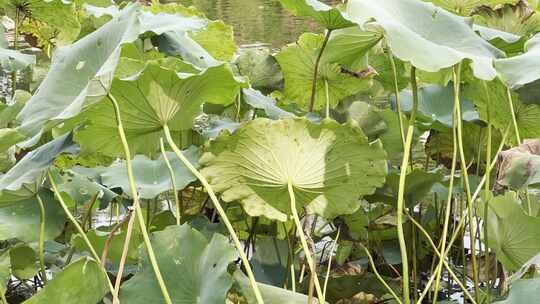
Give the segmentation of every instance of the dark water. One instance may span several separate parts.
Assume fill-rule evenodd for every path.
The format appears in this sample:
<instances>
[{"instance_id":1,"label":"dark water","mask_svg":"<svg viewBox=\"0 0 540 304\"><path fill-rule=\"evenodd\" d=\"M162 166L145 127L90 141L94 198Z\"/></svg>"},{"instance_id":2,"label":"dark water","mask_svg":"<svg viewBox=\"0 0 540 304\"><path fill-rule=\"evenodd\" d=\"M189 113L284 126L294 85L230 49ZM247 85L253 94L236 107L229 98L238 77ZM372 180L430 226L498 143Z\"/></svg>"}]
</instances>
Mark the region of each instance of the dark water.
<instances>
[{"instance_id":1,"label":"dark water","mask_svg":"<svg viewBox=\"0 0 540 304\"><path fill-rule=\"evenodd\" d=\"M309 18L298 18L293 16L285 9L281 5L278 0L174 0L168 2L177 2L189 6L193 5L206 14L209 19L220 19L233 26L235 35L236 43L240 45L255 44L264 43L276 48L295 41L300 34L307 31L313 31L317 32L322 31L315 22L309 20ZM341 3L341 0L324 0L322 1L331 4Z\"/></svg>"}]
</instances>

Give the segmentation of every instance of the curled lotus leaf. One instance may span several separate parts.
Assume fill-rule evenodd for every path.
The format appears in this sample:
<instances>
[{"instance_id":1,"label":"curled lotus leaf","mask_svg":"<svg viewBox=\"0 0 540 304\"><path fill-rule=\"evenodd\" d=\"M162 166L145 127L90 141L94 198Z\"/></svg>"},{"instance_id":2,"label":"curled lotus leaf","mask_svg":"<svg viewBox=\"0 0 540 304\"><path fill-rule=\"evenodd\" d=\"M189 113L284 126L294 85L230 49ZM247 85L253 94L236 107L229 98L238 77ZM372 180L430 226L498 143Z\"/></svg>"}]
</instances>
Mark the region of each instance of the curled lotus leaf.
<instances>
[{"instance_id":1,"label":"curled lotus leaf","mask_svg":"<svg viewBox=\"0 0 540 304\"><path fill-rule=\"evenodd\" d=\"M378 142L370 144L360 128L349 125L342 125L332 120L323 120L319 125L302 118L291 118L275 121L264 118L260 118L249 122L235 131L232 135L224 134L211 143L206 153L201 158L202 171L216 191L221 192L222 198L225 202L239 201L250 216L261 216L282 221L287 221L287 215L291 214L290 200L287 188L289 181L293 187L298 209L305 207L308 212L318 214L326 218L333 218L339 215L352 213L359 208L358 200L361 196L373 193L376 187L382 186L387 171L386 154Z\"/></svg>"},{"instance_id":2,"label":"curled lotus leaf","mask_svg":"<svg viewBox=\"0 0 540 304\"><path fill-rule=\"evenodd\" d=\"M499 155L497 169L498 167L497 178L495 188L499 189L505 186L515 189L520 189L527 186L540 183L540 139L529 139L524 141L524 143L518 146L502 152Z\"/></svg>"},{"instance_id":3,"label":"curled lotus leaf","mask_svg":"<svg viewBox=\"0 0 540 304\"><path fill-rule=\"evenodd\" d=\"M486 80L491 80L497 75L492 63L493 59L506 56L503 52L494 47L477 35L465 18L453 14L430 3L423 2L419 0L384 0L376 1L352 0L348 2L347 12L351 19L361 26L374 19L385 31L385 38L394 55L403 61L407 61L417 68L430 72L438 71L443 68L450 67L466 59L472 60L471 66L476 77Z\"/></svg>"},{"instance_id":4,"label":"curled lotus leaf","mask_svg":"<svg viewBox=\"0 0 540 304\"><path fill-rule=\"evenodd\" d=\"M339 8L330 6L317 0L280 0L281 4L293 14L293 15L303 17L310 17L317 21L319 24L328 29L337 29L349 27L355 25L351 22L350 22Z\"/></svg>"}]
</instances>

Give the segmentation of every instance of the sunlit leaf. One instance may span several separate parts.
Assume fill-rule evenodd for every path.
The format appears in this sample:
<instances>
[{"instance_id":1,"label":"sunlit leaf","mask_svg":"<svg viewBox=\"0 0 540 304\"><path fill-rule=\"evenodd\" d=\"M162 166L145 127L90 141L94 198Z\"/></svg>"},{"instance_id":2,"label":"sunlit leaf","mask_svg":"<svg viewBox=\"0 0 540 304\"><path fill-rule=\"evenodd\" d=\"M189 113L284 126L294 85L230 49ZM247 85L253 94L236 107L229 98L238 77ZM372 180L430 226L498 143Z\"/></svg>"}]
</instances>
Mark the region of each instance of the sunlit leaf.
<instances>
[{"instance_id":1,"label":"sunlit leaf","mask_svg":"<svg viewBox=\"0 0 540 304\"><path fill-rule=\"evenodd\" d=\"M163 136L162 129L166 123L175 135L182 130L189 130L193 125L193 119L201 113L201 105L206 102L216 104L230 104L239 92L241 83L237 82L228 66L224 64L206 69L198 74L178 74L174 71L160 66L159 62L151 61L137 77L123 80L115 79L112 85L111 93L118 101L121 115L128 142L133 154L147 154L159 151L159 139ZM90 122L86 127L77 132L76 139L80 144L83 152L98 152L111 156L123 156L123 149L118 133L114 109L110 100L105 100L88 110L82 115Z\"/></svg>"},{"instance_id":2,"label":"sunlit leaf","mask_svg":"<svg viewBox=\"0 0 540 304\"><path fill-rule=\"evenodd\" d=\"M286 102L296 103L307 109L310 102L313 79L316 59L324 39L321 35L306 33L301 36L296 44L285 47L276 56L277 59L282 69L285 85L284 93ZM320 109L325 107L327 101L326 94L326 87L328 87L328 96L330 105L334 106L343 98L354 94L370 86L369 78L348 73L343 71L339 61L332 61L323 55L319 68L315 98L314 109Z\"/></svg>"},{"instance_id":3,"label":"sunlit leaf","mask_svg":"<svg viewBox=\"0 0 540 304\"><path fill-rule=\"evenodd\" d=\"M446 67L450 67L465 59L471 59L475 77L488 80L495 78L496 73L492 65L492 60L499 57L503 57L504 53L492 46L477 35L464 18L450 13L429 3L418 0L386 0L374 1L352 0L348 2L347 12L351 18L361 26L373 19L384 28L386 40L393 54L401 60L410 62L416 67L425 71L434 72Z\"/></svg>"},{"instance_id":4,"label":"sunlit leaf","mask_svg":"<svg viewBox=\"0 0 540 304\"><path fill-rule=\"evenodd\" d=\"M150 31L159 34L171 30L190 30L203 27L206 23L199 18L165 14L155 15L148 12L141 12L138 4L132 4L125 8L109 22L97 30L71 45L59 48L55 51L50 70L36 93L28 102L17 118L22 122L20 131L28 136L33 138L25 144L30 146L36 142L42 132L63 121L75 116L87 106L101 99L105 95L105 90L110 84L110 80L118 61L122 44L134 41L140 34Z\"/></svg>"},{"instance_id":5,"label":"sunlit leaf","mask_svg":"<svg viewBox=\"0 0 540 304\"><path fill-rule=\"evenodd\" d=\"M305 119L287 119L276 121L260 118L248 123L238 129L231 135L225 134L219 137L211 145L200 161L203 166L202 171L216 191L222 192L222 199L227 202L240 201L248 214L252 216L263 215L269 219L286 220L291 211L289 195L287 189L288 182L292 182L297 200L297 208L306 207L308 211L329 218L353 212L359 207L358 200L360 196L372 193L376 187L382 185L386 172L385 154L378 143L369 144L360 129L347 125L343 126L334 121L325 120L318 124L314 124Z\"/></svg>"},{"instance_id":6,"label":"sunlit leaf","mask_svg":"<svg viewBox=\"0 0 540 304\"><path fill-rule=\"evenodd\" d=\"M302 304L307 303L308 298L305 294L298 293L285 289L261 283L257 283L264 301L264 303L271 304ZM234 278L236 282L239 286L240 290L246 299L248 304L253 304L257 303L255 296L250 286L250 283L248 279L244 274L237 270L234 274ZM319 303L315 298L312 303Z\"/></svg>"}]
</instances>

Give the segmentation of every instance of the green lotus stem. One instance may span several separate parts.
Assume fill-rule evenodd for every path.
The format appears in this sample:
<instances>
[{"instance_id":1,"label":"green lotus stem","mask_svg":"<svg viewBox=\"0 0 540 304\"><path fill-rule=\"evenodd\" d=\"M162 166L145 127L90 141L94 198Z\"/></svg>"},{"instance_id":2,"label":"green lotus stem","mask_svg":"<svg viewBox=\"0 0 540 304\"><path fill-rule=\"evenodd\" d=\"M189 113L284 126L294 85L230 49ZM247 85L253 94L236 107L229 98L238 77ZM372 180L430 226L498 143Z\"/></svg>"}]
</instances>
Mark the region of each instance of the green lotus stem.
<instances>
[{"instance_id":1,"label":"green lotus stem","mask_svg":"<svg viewBox=\"0 0 540 304\"><path fill-rule=\"evenodd\" d=\"M248 259L245 253L244 253L242 245L234 229L218 199L213 189L205 178L189 161L182 153L175 143L171 136L168 126L163 124L163 129L167 142L180 161L190 170L192 174L196 176L207 191L209 196L227 229L232 238L250 282L251 287L259 304L263 304L264 302Z\"/></svg>"},{"instance_id":2,"label":"green lotus stem","mask_svg":"<svg viewBox=\"0 0 540 304\"><path fill-rule=\"evenodd\" d=\"M332 31L333 30L329 29L326 32L324 40L322 44L319 52L316 59L314 68L312 84L311 96L310 100L309 111L312 112L314 108L316 96L317 83L318 73L320 62L324 51L330 38Z\"/></svg>"},{"instance_id":3,"label":"green lotus stem","mask_svg":"<svg viewBox=\"0 0 540 304\"><path fill-rule=\"evenodd\" d=\"M47 171L48 178L51 185L52 189L64 212L72 224L83 239L84 242L88 248L93 258L100 264L100 268L104 273L107 278L107 280L111 293L114 292L114 288L108 277L107 270L103 267L101 267L101 260L97 253L95 249L86 235L86 234L82 228L73 215L70 211L62 197L54 180L50 171Z\"/></svg>"},{"instance_id":4,"label":"green lotus stem","mask_svg":"<svg viewBox=\"0 0 540 304\"><path fill-rule=\"evenodd\" d=\"M304 251L309 269L314 280L315 287L319 303L325 303L324 298L324 294L322 291L318 277L315 268L315 263L310 249L309 248L299 217L296 207L296 201L292 184L292 183L289 179L288 186L288 190L290 198L292 215L299 235L302 247Z\"/></svg>"},{"instance_id":5,"label":"green lotus stem","mask_svg":"<svg viewBox=\"0 0 540 304\"><path fill-rule=\"evenodd\" d=\"M394 57L390 50L388 48L388 52L387 52L391 66L392 71L393 75L394 93L396 97L396 105L400 130L401 137L402 141L402 145L405 146L405 138L403 121L400 100L401 102L401 99L399 93L399 89L397 75L397 71L394 59Z\"/></svg>"},{"instance_id":6,"label":"green lotus stem","mask_svg":"<svg viewBox=\"0 0 540 304\"><path fill-rule=\"evenodd\" d=\"M16 50L18 49L19 31L19 21L20 23L19 16L19 12L20 8L15 8L14 32L14 36L13 49ZM15 95L15 93L17 85L17 77L16 70L14 70L11 75L12 85L11 97L13 98Z\"/></svg>"},{"instance_id":7,"label":"green lotus stem","mask_svg":"<svg viewBox=\"0 0 540 304\"><path fill-rule=\"evenodd\" d=\"M521 138L515 112L512 98L510 89L508 88L506 89L507 95L507 100L508 100L512 118L512 122L514 127L514 130L518 146L520 143L521 145Z\"/></svg>"},{"instance_id":8,"label":"green lotus stem","mask_svg":"<svg viewBox=\"0 0 540 304\"><path fill-rule=\"evenodd\" d=\"M45 264L44 253L45 234L46 216L44 204L38 193L36 196L38 203L38 204L40 211L40 226L39 243L38 247L39 255L39 260L44 284L46 284L48 280L47 279Z\"/></svg>"},{"instance_id":9,"label":"green lotus stem","mask_svg":"<svg viewBox=\"0 0 540 304\"><path fill-rule=\"evenodd\" d=\"M113 304L117 304L120 303L119 298L119 292L122 280L123 273L128 254L131 237L133 233L133 229L135 220L135 216L133 216L132 212L128 212L129 219L128 224L126 231L126 235L123 246L121 258L119 263L119 267L115 282L113 296ZM119 222L115 225L118 227L123 223Z\"/></svg>"},{"instance_id":10,"label":"green lotus stem","mask_svg":"<svg viewBox=\"0 0 540 304\"><path fill-rule=\"evenodd\" d=\"M451 207L452 203L452 198L455 174L457 162L457 140L456 135L457 121L456 112L458 111L456 103L454 106L454 113L452 133L453 141L453 152L451 168L449 186L448 194L447 199L447 203L445 209L445 214L443 227L443 231L441 239L441 252L446 252L446 244L449 224ZM438 289L439 291L442 267L441 267L445 260L444 260L446 256L440 256L439 262L436 268L435 275L435 290L434 292L433 303L437 303ZM460 282L459 280L456 281Z\"/></svg>"},{"instance_id":11,"label":"green lotus stem","mask_svg":"<svg viewBox=\"0 0 540 304\"><path fill-rule=\"evenodd\" d=\"M487 200L491 192L490 189L490 183L491 167L489 163L491 159L492 139L491 116L491 101L489 91L487 85L484 80L483 83L484 92L486 95L487 105L486 103L487 117L487 137L486 160L486 165L485 174L486 180L484 193ZM483 223L484 241L486 260L486 269L490 269L489 249L488 238L488 223L487 219L488 215L488 206L486 202L484 210L484 219ZM490 284L488 279L486 286L487 303L491 302Z\"/></svg>"},{"instance_id":12,"label":"green lotus stem","mask_svg":"<svg viewBox=\"0 0 540 304\"><path fill-rule=\"evenodd\" d=\"M291 287L293 292L296 292L296 288L295 275L294 263L291 263L290 267L291 277L292 278L291 283L292 281L291 286L293 287Z\"/></svg>"},{"instance_id":13,"label":"green lotus stem","mask_svg":"<svg viewBox=\"0 0 540 304\"><path fill-rule=\"evenodd\" d=\"M2 304L9 304L5 296L5 292L3 288L4 287L0 287L0 300Z\"/></svg>"},{"instance_id":14,"label":"green lotus stem","mask_svg":"<svg viewBox=\"0 0 540 304\"><path fill-rule=\"evenodd\" d=\"M454 230L454 232L447 246L446 251L441 254L446 257L448 253L452 247L453 243L457 240L457 237L460 233L461 229L465 222L465 219L469 210L467 208L464 215L462 215L458 224ZM510 126L509 124L505 131L497 152L496 155L498 155L503 148L507 138L509 134ZM478 185L476 190L472 198L473 202L477 198L486 180L485 174L482 179ZM494 157L489 165L491 170L495 165L498 157ZM434 277L432 276L431 282L430 280L426 286L424 291L426 294L430 287Z\"/></svg>"},{"instance_id":15,"label":"green lotus stem","mask_svg":"<svg viewBox=\"0 0 540 304\"><path fill-rule=\"evenodd\" d=\"M329 93L328 82L325 78L325 86L326 104L326 118L328 119L330 116L330 102Z\"/></svg>"},{"instance_id":16,"label":"green lotus stem","mask_svg":"<svg viewBox=\"0 0 540 304\"><path fill-rule=\"evenodd\" d=\"M474 304L476 304L476 302L465 286L464 286L455 273L451 268L446 260L444 260L444 256L440 253L428 232L424 229L422 225L411 216L407 214L412 223L422 232L427 239L435 253L439 257L441 261L443 261L442 265L436 267L440 267L444 265L448 272L456 282L469 300ZM426 295L423 293L417 302L418 304L422 303L423 297ZM425 286L428 287L423 291L427 293L429 289L430 284L429 283ZM437 303L435 296L432 303ZM427 282L433 281L433 276ZM436 293L438 289L436 289L435 292Z\"/></svg>"},{"instance_id":17,"label":"green lotus stem","mask_svg":"<svg viewBox=\"0 0 540 304\"><path fill-rule=\"evenodd\" d=\"M330 254L328 259L328 263L327 270L323 287L323 297L326 298L326 293L328 281L330 274L332 258L332 254L334 251L337 245L337 242L339 238L340 234L340 227L338 227L338 230L335 238L333 242L332 246L330 250Z\"/></svg>"},{"instance_id":18,"label":"green lotus stem","mask_svg":"<svg viewBox=\"0 0 540 304\"><path fill-rule=\"evenodd\" d=\"M155 276L166 304L173 304L161 273L157 261L148 233L143 214L141 209L134 176L131 157L131 154L122 123L119 105L114 96L107 90L107 95L113 106L117 123L117 128L122 144L126 160L128 179L133 200L134 201L133 206L141 232L143 236L143 239L150 262L154 271ZM127 233L126 239L131 237L131 235ZM102 84L104 88L106 87Z\"/></svg>"},{"instance_id":19,"label":"green lotus stem","mask_svg":"<svg viewBox=\"0 0 540 304\"><path fill-rule=\"evenodd\" d=\"M457 64L453 69L454 93L454 101L457 106L456 116L457 118L457 129L459 153L460 158L461 174L464 180L467 203L469 228L470 238L471 256L475 294L475 298L477 302L480 302L480 290L476 254L476 231L473 219L473 203L467 169L463 144L463 126L461 114L460 95L460 80L461 64Z\"/></svg>"},{"instance_id":20,"label":"green lotus stem","mask_svg":"<svg viewBox=\"0 0 540 304\"><path fill-rule=\"evenodd\" d=\"M386 282L382 277L378 271L375 264L372 256L369 251L362 243L358 243L364 250L368 258L373 271L377 278L381 283L395 299L397 303L401 304L403 303L399 297L394 291Z\"/></svg>"},{"instance_id":21,"label":"green lotus stem","mask_svg":"<svg viewBox=\"0 0 540 304\"><path fill-rule=\"evenodd\" d=\"M409 304L410 302L409 279L408 258L403 227L404 225L403 221L405 186L406 178L413 138L416 113L418 106L418 95L416 79L416 69L413 65L411 68L411 84L413 96L413 104L410 118L407 133L400 172L397 205L397 228L402 264L403 295L404 303Z\"/></svg>"},{"instance_id":22,"label":"green lotus stem","mask_svg":"<svg viewBox=\"0 0 540 304\"><path fill-rule=\"evenodd\" d=\"M160 138L160 146L161 152L167 167L169 171L172 187L174 193L174 197L176 206L176 224L180 226L180 222L183 211L180 203L178 197L178 190L176 186L176 180L174 172L171 164L165 152L165 150L163 138Z\"/></svg>"}]
</instances>

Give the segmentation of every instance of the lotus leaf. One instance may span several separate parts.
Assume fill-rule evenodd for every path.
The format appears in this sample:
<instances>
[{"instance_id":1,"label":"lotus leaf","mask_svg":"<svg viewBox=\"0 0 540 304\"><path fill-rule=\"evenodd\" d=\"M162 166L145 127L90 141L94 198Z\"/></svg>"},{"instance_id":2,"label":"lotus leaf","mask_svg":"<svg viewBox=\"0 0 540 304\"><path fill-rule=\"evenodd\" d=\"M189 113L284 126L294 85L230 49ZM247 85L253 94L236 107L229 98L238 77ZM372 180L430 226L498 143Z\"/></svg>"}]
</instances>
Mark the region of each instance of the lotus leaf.
<instances>
[{"instance_id":1,"label":"lotus leaf","mask_svg":"<svg viewBox=\"0 0 540 304\"><path fill-rule=\"evenodd\" d=\"M516 193L510 191L505 194L491 198L487 203L488 211L488 242L489 246L495 253L497 258L508 271L512 271L519 270L521 266L534 256L540 252L540 236L537 232L540 227L540 218L526 215ZM485 202L480 208L479 214L484 215Z\"/></svg>"},{"instance_id":2,"label":"lotus leaf","mask_svg":"<svg viewBox=\"0 0 540 304\"><path fill-rule=\"evenodd\" d=\"M364 26L370 20L375 19L378 24L384 28L386 40L393 54L401 60L410 62L414 66L422 70L433 72L452 66L466 59L470 59L475 76L482 79L491 80L496 76L496 72L492 65L492 61L496 58L503 57L504 53L492 46L477 35L464 18L450 13L430 3L423 2L419 0L384 0L376 1L352 0L348 2L347 13L359 26Z\"/></svg>"},{"instance_id":3,"label":"lotus leaf","mask_svg":"<svg viewBox=\"0 0 540 304\"><path fill-rule=\"evenodd\" d=\"M276 56L281 67L285 83L285 101L295 103L305 107L310 101L316 58L322 45L324 38L320 35L306 33L301 36L296 45L290 45L282 49ZM354 75L343 71L339 61L331 61L325 57L325 51L321 60L317 80L317 84L314 108L319 109L324 108L327 102L326 87L328 85L328 92L329 102L331 106L335 106L341 99L354 94L369 86L369 79L363 75Z\"/></svg>"},{"instance_id":4,"label":"lotus leaf","mask_svg":"<svg viewBox=\"0 0 540 304\"><path fill-rule=\"evenodd\" d=\"M276 101L272 98L264 95L259 91L250 88L248 89L243 89L242 92L245 102L254 108L263 110L268 118L275 119L295 117L295 115L280 108L276 105Z\"/></svg>"},{"instance_id":5,"label":"lotus leaf","mask_svg":"<svg viewBox=\"0 0 540 304\"><path fill-rule=\"evenodd\" d=\"M160 232L155 232L152 236L152 242L163 277L170 293L172 303L196 303L223 304L233 281L226 268L236 257L234 249L225 236L215 233L209 241L202 233L185 224L181 226L171 226ZM149 264L148 258L145 257L137 274L123 285L120 292L120 298L121 302L137 304L142 303L148 304L164 302L157 282L154 277L152 268Z\"/></svg>"},{"instance_id":6,"label":"lotus leaf","mask_svg":"<svg viewBox=\"0 0 540 304\"><path fill-rule=\"evenodd\" d=\"M321 25L326 28L331 30L349 27L353 25L339 8L332 7L324 3L317 0L280 0L280 1L284 7L296 16L306 17L310 17L316 20Z\"/></svg>"},{"instance_id":7,"label":"lotus leaf","mask_svg":"<svg viewBox=\"0 0 540 304\"><path fill-rule=\"evenodd\" d=\"M248 77L251 85L255 89L260 90L265 93L269 93L273 90L278 89L282 86L283 76L277 60L271 55L270 50L256 48L258 49L248 49L241 52L238 58L234 62L241 75Z\"/></svg>"},{"instance_id":8,"label":"lotus leaf","mask_svg":"<svg viewBox=\"0 0 540 304\"><path fill-rule=\"evenodd\" d=\"M468 15L480 7L485 6L491 8L495 7L502 4L509 3L514 3L514 0L428 0L428 2L432 2L434 4L452 12L462 15Z\"/></svg>"},{"instance_id":9,"label":"lotus leaf","mask_svg":"<svg viewBox=\"0 0 540 304\"><path fill-rule=\"evenodd\" d=\"M540 63L537 59L540 55L540 35L536 35L526 42L525 47L526 52L520 55L508 58L500 59L495 61L495 66L503 81L511 87L515 89L540 79L540 71L539 73Z\"/></svg>"},{"instance_id":10,"label":"lotus leaf","mask_svg":"<svg viewBox=\"0 0 540 304\"><path fill-rule=\"evenodd\" d=\"M493 303L500 304L511 304L532 303L540 301L540 293L538 292L540 289L540 280L539 276L534 278L526 279L521 279L514 282L511 286L508 297L504 300L495 302Z\"/></svg>"},{"instance_id":11,"label":"lotus leaf","mask_svg":"<svg viewBox=\"0 0 540 304\"><path fill-rule=\"evenodd\" d=\"M306 207L309 212L318 214L326 218L333 218L342 214L350 214L359 208L358 199L363 195L371 194L379 186L383 184L387 170L384 152L378 143L369 144L361 130L348 125L341 125L334 121L324 120L319 124L312 123L305 119L286 119L275 121L263 118L258 118L242 126L231 135L224 134L215 140L201 159L202 171L216 191L222 192L222 199L227 202L240 201L248 214L252 216L262 216L286 222L287 215L291 213L290 200L287 188L289 181L293 186L299 209Z\"/></svg>"},{"instance_id":12,"label":"lotus leaf","mask_svg":"<svg viewBox=\"0 0 540 304\"><path fill-rule=\"evenodd\" d=\"M152 61L148 63L145 69L137 77L123 80L115 79L112 85L111 93L118 101L125 131L132 153L147 154L159 151L159 139L161 135L163 125L167 124L173 133L178 135L180 130L189 130L193 125L193 119L200 114L202 103L229 104L239 92L241 84L236 81L229 67L224 64L210 68L198 74L178 74L174 71L160 66L159 62ZM98 152L111 156L123 156L123 151L117 128L114 109L111 102L107 100L92 107L83 114L89 121L88 125L77 133L76 139L81 145L83 152Z\"/></svg>"},{"instance_id":13,"label":"lotus leaf","mask_svg":"<svg viewBox=\"0 0 540 304\"><path fill-rule=\"evenodd\" d=\"M71 303L75 298L78 304L95 304L102 300L108 290L107 277L101 269L98 263L88 258L83 258L66 267L64 270L59 273L42 289L38 293L28 300L23 303L27 304L48 303Z\"/></svg>"},{"instance_id":14,"label":"lotus leaf","mask_svg":"<svg viewBox=\"0 0 540 304\"><path fill-rule=\"evenodd\" d=\"M172 189L170 174L162 174L169 171L162 155L156 161L142 155L136 155L132 162L133 169L139 197L145 199L151 199L156 198L159 194ZM104 185L110 188L115 188L119 187L130 196L130 188L127 173L127 166L125 160L114 164L107 168L101 175L101 179ZM172 166L175 177L177 190L181 190L197 179L191 173L178 159L173 152L166 152L167 157ZM194 166L198 167L199 150L196 147L192 146L183 152Z\"/></svg>"},{"instance_id":15,"label":"lotus leaf","mask_svg":"<svg viewBox=\"0 0 540 304\"><path fill-rule=\"evenodd\" d=\"M499 155L497 168L498 167L496 186L507 186L513 189L518 190L528 186L540 183L540 139L533 140L526 140L521 145L502 152Z\"/></svg>"}]
</instances>

